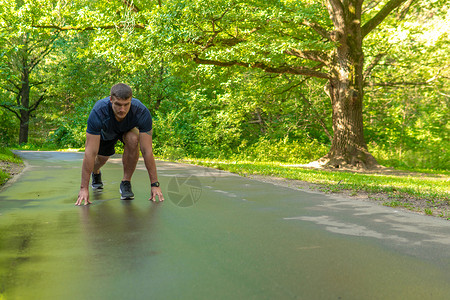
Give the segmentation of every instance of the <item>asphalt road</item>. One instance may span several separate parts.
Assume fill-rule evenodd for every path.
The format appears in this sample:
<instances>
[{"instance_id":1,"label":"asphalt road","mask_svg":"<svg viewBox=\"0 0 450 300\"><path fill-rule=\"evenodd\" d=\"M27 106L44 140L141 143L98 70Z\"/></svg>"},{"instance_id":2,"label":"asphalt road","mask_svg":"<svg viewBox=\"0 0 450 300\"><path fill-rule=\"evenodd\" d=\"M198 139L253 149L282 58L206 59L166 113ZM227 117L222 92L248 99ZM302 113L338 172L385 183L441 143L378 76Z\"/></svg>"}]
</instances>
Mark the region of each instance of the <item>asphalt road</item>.
<instances>
[{"instance_id":1,"label":"asphalt road","mask_svg":"<svg viewBox=\"0 0 450 300\"><path fill-rule=\"evenodd\" d=\"M297 190L270 184L211 169L166 162L157 162L159 177L166 200L162 203L149 203L150 192L148 175L141 161L131 183L136 197L133 201L120 200L119 186L122 175L120 159L115 159L103 168L104 191L91 193L92 206L74 206L79 188L82 153L36 152L19 152L29 166L16 180L7 184L0 192L0 299L303 299L450 299L450 222L352 199Z\"/></svg>"}]
</instances>

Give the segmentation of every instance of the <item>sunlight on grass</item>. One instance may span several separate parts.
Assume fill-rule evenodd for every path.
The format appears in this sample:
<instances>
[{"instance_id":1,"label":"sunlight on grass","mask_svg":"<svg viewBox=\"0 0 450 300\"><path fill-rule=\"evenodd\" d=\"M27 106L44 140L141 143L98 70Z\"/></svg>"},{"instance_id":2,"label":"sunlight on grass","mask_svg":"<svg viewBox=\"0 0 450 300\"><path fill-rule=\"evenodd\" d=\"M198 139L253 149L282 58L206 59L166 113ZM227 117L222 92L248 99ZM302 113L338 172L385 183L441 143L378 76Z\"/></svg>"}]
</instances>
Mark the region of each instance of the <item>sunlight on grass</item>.
<instances>
[{"instance_id":1,"label":"sunlight on grass","mask_svg":"<svg viewBox=\"0 0 450 300\"><path fill-rule=\"evenodd\" d=\"M15 163L22 163L22 159L12 153L9 149L0 147L0 161L3 161Z\"/></svg>"},{"instance_id":2,"label":"sunlight on grass","mask_svg":"<svg viewBox=\"0 0 450 300\"><path fill-rule=\"evenodd\" d=\"M439 176L439 174L423 176L418 173L417 176L409 176L374 174L367 174L351 172L343 172L309 169L284 166L280 163L273 162L269 163L255 162L219 161L189 160L186 162L220 169L243 175L260 175L280 177L282 178L299 180L327 186L333 191L346 190L359 190L369 192L383 192L395 196L409 195L418 198L423 198L438 201L449 201L450 181L448 176Z\"/></svg>"}]
</instances>

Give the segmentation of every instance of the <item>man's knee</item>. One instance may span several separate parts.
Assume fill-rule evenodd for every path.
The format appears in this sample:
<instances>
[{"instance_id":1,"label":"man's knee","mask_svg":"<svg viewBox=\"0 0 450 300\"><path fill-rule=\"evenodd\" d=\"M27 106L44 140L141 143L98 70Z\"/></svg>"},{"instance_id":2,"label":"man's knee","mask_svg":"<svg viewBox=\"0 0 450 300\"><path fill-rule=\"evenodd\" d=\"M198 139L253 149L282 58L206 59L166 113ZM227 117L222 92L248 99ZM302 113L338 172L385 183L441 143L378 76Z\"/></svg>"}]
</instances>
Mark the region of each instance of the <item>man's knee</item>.
<instances>
[{"instance_id":1,"label":"man's knee","mask_svg":"<svg viewBox=\"0 0 450 300\"><path fill-rule=\"evenodd\" d=\"M123 140L124 138L125 147L128 147L126 146L133 148L138 147L139 141L139 131L136 129L138 128L135 128L125 134L124 135Z\"/></svg>"},{"instance_id":2,"label":"man's knee","mask_svg":"<svg viewBox=\"0 0 450 300\"><path fill-rule=\"evenodd\" d=\"M96 158L96 163L102 163L102 164L106 163L106 162L109 158L109 156L97 155Z\"/></svg>"}]
</instances>

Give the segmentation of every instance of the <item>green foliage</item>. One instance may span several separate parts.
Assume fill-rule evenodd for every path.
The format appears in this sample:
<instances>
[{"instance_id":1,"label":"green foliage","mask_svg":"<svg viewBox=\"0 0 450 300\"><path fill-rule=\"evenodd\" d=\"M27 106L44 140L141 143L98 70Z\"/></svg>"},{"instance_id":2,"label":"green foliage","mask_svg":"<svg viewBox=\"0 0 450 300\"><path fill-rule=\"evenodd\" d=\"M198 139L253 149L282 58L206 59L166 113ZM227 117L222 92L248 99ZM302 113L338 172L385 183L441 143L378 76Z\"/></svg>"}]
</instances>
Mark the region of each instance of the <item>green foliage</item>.
<instances>
[{"instance_id":1,"label":"green foliage","mask_svg":"<svg viewBox=\"0 0 450 300\"><path fill-rule=\"evenodd\" d=\"M15 163L22 163L22 162L21 158L17 156L13 153L7 148L3 147L0 147L0 161L3 161Z\"/></svg>"},{"instance_id":2,"label":"green foliage","mask_svg":"<svg viewBox=\"0 0 450 300\"><path fill-rule=\"evenodd\" d=\"M0 106L12 116L19 120L20 128L20 138L19 143L26 142L28 138L28 126L34 121L35 111L46 97L47 90L44 85L49 79L49 68L51 64L46 61L47 56L54 48L54 44L60 35L55 30L43 29L37 29L32 25L39 20L52 8L51 1L15 1L5 0L1 2L0 17L0 35L2 39L0 46L0 51L2 58L0 65Z\"/></svg>"},{"instance_id":3,"label":"green foliage","mask_svg":"<svg viewBox=\"0 0 450 300\"><path fill-rule=\"evenodd\" d=\"M262 159L266 160L270 157L292 162L304 161L313 157L317 158L320 151L324 154L325 147L316 142L310 142L310 138L316 134L319 138L323 138L315 120L315 116L307 109L302 109L302 101L296 93L296 83L292 83L290 78L261 76L259 72L251 71L244 73L231 69L224 69L202 65L193 72L192 80L184 82L181 86L181 92L173 99L164 101L154 115L154 134L155 150L158 155L164 157L193 157L216 158L246 157L257 160ZM309 101L316 101L320 104L320 98L311 97ZM273 147L262 152L262 149L268 145ZM291 92L286 95L282 93L286 88ZM309 137L304 133L309 127ZM197 88L192 91L193 83ZM270 152L269 156L261 154ZM316 124L311 127L311 122Z\"/></svg>"},{"instance_id":4,"label":"green foliage","mask_svg":"<svg viewBox=\"0 0 450 300\"><path fill-rule=\"evenodd\" d=\"M410 203L405 203L398 200L391 200L393 201L388 201L383 203L383 205L391 207L397 207L412 208L412 204Z\"/></svg>"},{"instance_id":5,"label":"green foliage","mask_svg":"<svg viewBox=\"0 0 450 300\"><path fill-rule=\"evenodd\" d=\"M382 53L381 60L374 68L370 76L371 85L366 89L365 106L365 135L369 141L369 149L381 163L388 166L404 168L429 168L448 170L450 166L450 155L448 150L450 146L449 100L450 96L449 83L450 72L448 67L450 47L447 24L450 20L448 4L444 4L439 1L427 2L419 1L404 18L400 27L394 19L380 30L370 35L366 41L368 55L367 64L372 62L376 53ZM384 51L387 47L389 52Z\"/></svg>"},{"instance_id":6,"label":"green foliage","mask_svg":"<svg viewBox=\"0 0 450 300\"><path fill-rule=\"evenodd\" d=\"M448 142L443 142L435 145L431 144L422 144L410 146L395 146L390 149L388 145L379 147L369 146L369 150L377 159L379 163L385 166L392 167L399 169L423 169L446 170L450 170L450 155L447 150L450 146Z\"/></svg>"},{"instance_id":7,"label":"green foliage","mask_svg":"<svg viewBox=\"0 0 450 300\"><path fill-rule=\"evenodd\" d=\"M1 170L0 171L0 185L4 184L10 177L10 175L6 173Z\"/></svg>"},{"instance_id":8,"label":"green foliage","mask_svg":"<svg viewBox=\"0 0 450 300\"><path fill-rule=\"evenodd\" d=\"M425 168L450 169L450 154L448 150L450 146L450 126L448 120L450 112L446 97L432 91L437 87L424 87L420 89L401 88L379 91L368 97L367 105L372 107L366 127L367 136L371 139L369 146L372 152L381 162L394 167Z\"/></svg>"},{"instance_id":9,"label":"green foliage","mask_svg":"<svg viewBox=\"0 0 450 300\"><path fill-rule=\"evenodd\" d=\"M258 142L249 146L244 143L240 146L237 153L231 158L245 161L276 162L296 164L303 164L318 159L327 153L328 149L325 145L322 145L315 140L307 141L270 140L265 138L261 138Z\"/></svg>"},{"instance_id":10,"label":"green foliage","mask_svg":"<svg viewBox=\"0 0 450 300\"><path fill-rule=\"evenodd\" d=\"M19 157L14 154L7 148L0 146L0 159L1 167L3 167L3 163L12 163L21 164L22 162L23 161ZM0 168L0 186L6 182L10 177L9 173L4 172L3 168Z\"/></svg>"},{"instance_id":11,"label":"green foliage","mask_svg":"<svg viewBox=\"0 0 450 300\"><path fill-rule=\"evenodd\" d=\"M0 110L0 147L9 145L13 143L17 140L17 130L16 132L17 125L17 121L13 116L13 114L4 110Z\"/></svg>"},{"instance_id":12,"label":"green foliage","mask_svg":"<svg viewBox=\"0 0 450 300\"><path fill-rule=\"evenodd\" d=\"M87 118L92 107L95 101L88 101L84 103L80 103L75 107L70 115L63 115L53 114L53 124L58 127L54 130L50 131L46 142L59 148L80 148L84 146L85 140L85 135L87 124Z\"/></svg>"},{"instance_id":13,"label":"green foliage","mask_svg":"<svg viewBox=\"0 0 450 300\"><path fill-rule=\"evenodd\" d=\"M319 41L309 28L302 26L302 21L306 18L328 27L332 24L323 5L313 1L309 3L304 1L241 1L237 2L226 0L208 2L195 0L189 1L169 1L160 9L155 11L149 23L149 42L155 46L169 47L174 48L174 54L201 52L201 48L214 36L215 41L205 54L209 58L214 59L218 58L229 61L236 59L249 63L257 61L271 62L276 65L280 65L289 61L283 53L285 49L294 46L299 49L328 49L330 45ZM250 34L257 30L259 34Z\"/></svg>"},{"instance_id":14,"label":"green foliage","mask_svg":"<svg viewBox=\"0 0 450 300\"><path fill-rule=\"evenodd\" d=\"M105 29L59 32L50 52L34 70L32 101L45 91L46 98L32 115L30 143L38 147L83 147L88 114L95 101L107 96L111 84L125 82L131 85L135 96L148 106L154 118L154 148L157 155L172 159L189 157L303 163L316 159L325 153L331 142L323 127L331 131L331 104L323 88L326 82L321 79L305 79L296 75L268 74L256 69L239 67L223 68L194 64L190 54L197 53L206 58L227 61L237 60L249 63L259 61L279 67L287 64L309 67L316 65L308 60L286 55L285 50L291 48L329 52L336 45L323 39L309 27L302 24L305 20L319 24L326 29L333 28L328 14L321 1L167 1L160 8L156 2L134 1L140 10L136 13L122 1L20 1L4 0L0 10L1 38L8 42L0 46L0 103L15 104L15 99L7 80L20 80L18 73L7 62L24 49L18 38L27 32L32 37L43 37L42 46L57 30L35 27L41 25L81 27L110 26ZM404 168L449 169L449 117L448 63L449 43L445 25L448 21L448 5L443 1L420 1L407 11L400 8L364 40L365 63L367 68L380 53L385 53L366 80L364 107L365 136L370 150L383 165ZM1 145L13 145L19 124L12 112L2 109L0 113ZM365 11L365 22L380 10L379 5ZM391 86L382 84L402 81L427 84ZM207 45L213 36L215 44Z\"/></svg>"},{"instance_id":15,"label":"green foliage","mask_svg":"<svg viewBox=\"0 0 450 300\"><path fill-rule=\"evenodd\" d=\"M433 215L433 213L431 209L427 208L424 210L424 211L426 215Z\"/></svg>"},{"instance_id":16,"label":"green foliage","mask_svg":"<svg viewBox=\"0 0 450 300\"><path fill-rule=\"evenodd\" d=\"M56 131L50 132L49 139L50 143L62 148L66 147L73 148L79 148L84 145L85 135L79 128L75 128L71 127L65 124L59 127Z\"/></svg>"},{"instance_id":17,"label":"green foliage","mask_svg":"<svg viewBox=\"0 0 450 300\"><path fill-rule=\"evenodd\" d=\"M189 128L187 128L188 124L177 118L181 119L187 115L182 114L184 109L182 109L177 112L173 111L165 115L157 113L154 119L154 142L155 154L164 157L172 159L180 159L185 156L186 138L189 137Z\"/></svg>"}]
</instances>

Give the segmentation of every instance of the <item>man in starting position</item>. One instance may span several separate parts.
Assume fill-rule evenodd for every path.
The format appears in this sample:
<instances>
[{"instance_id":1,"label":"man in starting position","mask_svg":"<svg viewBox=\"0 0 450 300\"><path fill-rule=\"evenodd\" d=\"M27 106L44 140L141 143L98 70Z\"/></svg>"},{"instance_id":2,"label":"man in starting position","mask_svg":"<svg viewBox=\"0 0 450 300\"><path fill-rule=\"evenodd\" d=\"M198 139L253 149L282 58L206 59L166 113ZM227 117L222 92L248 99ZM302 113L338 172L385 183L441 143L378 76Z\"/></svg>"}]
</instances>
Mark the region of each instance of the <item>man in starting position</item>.
<instances>
[{"instance_id":1,"label":"man in starting position","mask_svg":"<svg viewBox=\"0 0 450 300\"><path fill-rule=\"evenodd\" d=\"M124 143L124 152L122 157L123 169L123 178L120 186L121 200L133 200L134 198L130 182L139 158L139 145L149 175L151 186L151 201L164 200L158 180L156 166L152 146L152 118L148 109L138 100L132 97L132 90L128 85L121 83L112 86L110 96L98 101L94 106L89 116L86 135L85 153L82 166L81 186L76 205L86 205L91 203L89 199L89 181L92 174L92 189L103 189L100 169L115 152L115 145L119 139Z\"/></svg>"}]
</instances>

